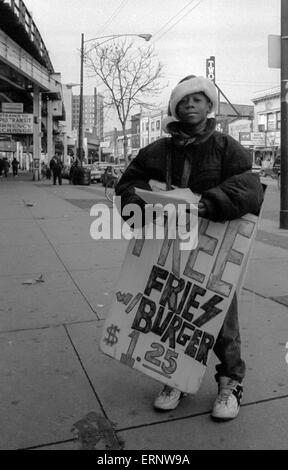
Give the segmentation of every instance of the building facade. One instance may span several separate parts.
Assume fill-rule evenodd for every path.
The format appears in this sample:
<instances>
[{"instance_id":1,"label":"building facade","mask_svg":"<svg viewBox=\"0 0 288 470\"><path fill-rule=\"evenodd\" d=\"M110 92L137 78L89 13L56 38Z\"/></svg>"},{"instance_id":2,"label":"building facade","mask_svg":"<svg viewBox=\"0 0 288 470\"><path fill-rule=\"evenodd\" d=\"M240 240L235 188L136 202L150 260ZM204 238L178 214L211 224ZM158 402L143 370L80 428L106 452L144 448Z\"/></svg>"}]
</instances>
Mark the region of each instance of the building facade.
<instances>
[{"instance_id":1,"label":"building facade","mask_svg":"<svg viewBox=\"0 0 288 470\"><path fill-rule=\"evenodd\" d=\"M123 131L116 128L114 130L105 133L104 141L101 150L101 161L106 161L111 163L120 164L125 164L124 151L124 140ZM127 143L127 148L128 162L133 158L132 151L132 147L133 135L132 128L126 129Z\"/></svg>"},{"instance_id":2,"label":"building facade","mask_svg":"<svg viewBox=\"0 0 288 470\"><path fill-rule=\"evenodd\" d=\"M251 99L254 104L255 110L254 131L263 134L263 139L264 141L262 146L275 150L277 150L280 145L281 114L280 87L277 87L259 92Z\"/></svg>"},{"instance_id":3,"label":"building facade","mask_svg":"<svg viewBox=\"0 0 288 470\"><path fill-rule=\"evenodd\" d=\"M162 130L162 120L167 117L167 107L158 110L147 112L141 112L131 116L131 129L127 131L128 141L128 156L129 160L135 158L140 149L159 139L169 135ZM244 132L251 132L253 128L254 108L252 105L233 105L235 109L226 103L220 103L220 111L216 117L217 123L217 130L221 132L230 133L236 140L240 141ZM123 133L115 128L114 131L104 133L107 144L105 150L103 148L103 155L105 154L116 161L122 162L123 157Z\"/></svg>"},{"instance_id":4,"label":"building facade","mask_svg":"<svg viewBox=\"0 0 288 470\"><path fill-rule=\"evenodd\" d=\"M104 135L104 100L103 96L97 93L96 88L93 95L83 95L83 126L84 132L93 132L94 127L96 129L95 133L102 142ZM72 95L72 128L77 130L79 126L80 106L80 95Z\"/></svg>"},{"instance_id":5,"label":"building facade","mask_svg":"<svg viewBox=\"0 0 288 470\"><path fill-rule=\"evenodd\" d=\"M164 109L162 109L152 112L141 113L140 118L140 144L141 148L157 140L163 136L162 123L163 118L167 116L167 107Z\"/></svg>"}]
</instances>

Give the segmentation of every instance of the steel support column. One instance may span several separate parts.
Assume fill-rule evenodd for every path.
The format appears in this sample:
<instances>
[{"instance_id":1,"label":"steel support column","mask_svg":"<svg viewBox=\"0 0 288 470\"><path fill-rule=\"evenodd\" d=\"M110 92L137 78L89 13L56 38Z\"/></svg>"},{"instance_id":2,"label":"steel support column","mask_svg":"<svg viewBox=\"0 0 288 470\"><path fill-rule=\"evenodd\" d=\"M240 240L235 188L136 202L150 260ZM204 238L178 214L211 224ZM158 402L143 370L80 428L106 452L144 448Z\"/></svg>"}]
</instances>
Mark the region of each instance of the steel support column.
<instances>
[{"instance_id":1,"label":"steel support column","mask_svg":"<svg viewBox=\"0 0 288 470\"><path fill-rule=\"evenodd\" d=\"M33 113L34 117L33 132L33 180L39 181L40 177L40 168L41 146L41 104L39 88L38 86L34 86L33 93Z\"/></svg>"}]
</instances>

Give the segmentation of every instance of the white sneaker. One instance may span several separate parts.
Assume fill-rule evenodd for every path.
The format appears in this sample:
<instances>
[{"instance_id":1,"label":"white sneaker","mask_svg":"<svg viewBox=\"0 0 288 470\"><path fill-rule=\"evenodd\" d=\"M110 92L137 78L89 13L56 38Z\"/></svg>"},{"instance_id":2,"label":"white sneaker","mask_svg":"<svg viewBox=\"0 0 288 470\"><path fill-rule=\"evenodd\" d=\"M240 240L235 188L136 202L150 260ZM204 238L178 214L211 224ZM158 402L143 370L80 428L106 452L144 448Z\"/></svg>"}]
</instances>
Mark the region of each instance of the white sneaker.
<instances>
[{"instance_id":1,"label":"white sneaker","mask_svg":"<svg viewBox=\"0 0 288 470\"><path fill-rule=\"evenodd\" d=\"M166 410L174 410L178 405L180 401L186 394L174 388L165 385L163 389L156 398L153 405L155 409Z\"/></svg>"},{"instance_id":2,"label":"white sneaker","mask_svg":"<svg viewBox=\"0 0 288 470\"><path fill-rule=\"evenodd\" d=\"M218 385L219 390L218 395L214 403L214 404L211 416L216 420L228 420L236 418L239 412L243 391L243 387L239 382L228 377L220 377Z\"/></svg>"}]
</instances>

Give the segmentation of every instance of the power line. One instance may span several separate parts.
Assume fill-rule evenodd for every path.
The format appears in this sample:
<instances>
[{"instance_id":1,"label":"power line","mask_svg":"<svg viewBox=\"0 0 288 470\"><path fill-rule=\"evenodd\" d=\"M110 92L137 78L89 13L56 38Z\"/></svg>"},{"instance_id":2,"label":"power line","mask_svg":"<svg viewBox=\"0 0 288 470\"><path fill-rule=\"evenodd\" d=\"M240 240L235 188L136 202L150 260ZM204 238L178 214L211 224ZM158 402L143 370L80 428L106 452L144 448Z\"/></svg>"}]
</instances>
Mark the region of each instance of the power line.
<instances>
[{"instance_id":1,"label":"power line","mask_svg":"<svg viewBox=\"0 0 288 470\"><path fill-rule=\"evenodd\" d=\"M275 85L275 81L242 81L244 80L231 81L227 80L223 79L225 80L219 80L218 82L220 83L232 85L251 85L263 85L274 86L278 86L276 85ZM179 74L169 74L165 76L168 79L176 79L180 80L180 78L181 78Z\"/></svg>"},{"instance_id":2,"label":"power line","mask_svg":"<svg viewBox=\"0 0 288 470\"><path fill-rule=\"evenodd\" d=\"M253 82L239 81L235 81L219 80L219 83L222 83L231 86L235 85L250 86L266 85L271 87L272 86L278 86L274 84L276 83L274 82Z\"/></svg>"},{"instance_id":3,"label":"power line","mask_svg":"<svg viewBox=\"0 0 288 470\"><path fill-rule=\"evenodd\" d=\"M172 26L162 33L157 39L153 41L154 43L158 41L161 38L169 31L177 25L184 17L189 15L193 10L203 2L203 0L199 0L198 3L191 8L183 15L179 19L176 23L172 24ZM153 38L170 23L183 11L196 0L192 0L187 4L165 23L157 32L153 34ZM137 54L135 57L131 56L130 60L134 59L135 61L140 55L141 54Z\"/></svg>"},{"instance_id":4,"label":"power line","mask_svg":"<svg viewBox=\"0 0 288 470\"><path fill-rule=\"evenodd\" d=\"M196 8L203 2L203 0L199 0L198 3L191 8L187 11L173 24L171 26L168 30L164 31L155 42L157 41L161 38L173 28L181 21L182 21L185 16L187 16ZM187 4L180 10L167 21L153 36L154 37L160 32L176 18L193 3L196 1L192 0ZM130 60L134 59L135 60L139 57L139 53L137 56L133 58L133 55L130 59ZM120 6L120 8L123 3L123 1Z\"/></svg>"},{"instance_id":5,"label":"power line","mask_svg":"<svg viewBox=\"0 0 288 470\"><path fill-rule=\"evenodd\" d=\"M190 9L186 12L185 13L182 17L167 30L157 38L155 42L159 41L159 39L163 37L166 34L172 29L181 21L187 16L196 8L203 2L203 0L199 0L197 4L195 5Z\"/></svg>"},{"instance_id":6,"label":"power line","mask_svg":"<svg viewBox=\"0 0 288 470\"><path fill-rule=\"evenodd\" d=\"M175 18L184 10L192 3L196 0L192 0L187 4L173 16L155 33L153 34L153 38L154 37L161 31L170 23L172 22L174 18Z\"/></svg>"},{"instance_id":7,"label":"power line","mask_svg":"<svg viewBox=\"0 0 288 470\"><path fill-rule=\"evenodd\" d=\"M97 34L101 33L108 24L112 22L124 7L129 0L122 0L120 4L114 11L108 19L97 32L96 34Z\"/></svg>"}]
</instances>

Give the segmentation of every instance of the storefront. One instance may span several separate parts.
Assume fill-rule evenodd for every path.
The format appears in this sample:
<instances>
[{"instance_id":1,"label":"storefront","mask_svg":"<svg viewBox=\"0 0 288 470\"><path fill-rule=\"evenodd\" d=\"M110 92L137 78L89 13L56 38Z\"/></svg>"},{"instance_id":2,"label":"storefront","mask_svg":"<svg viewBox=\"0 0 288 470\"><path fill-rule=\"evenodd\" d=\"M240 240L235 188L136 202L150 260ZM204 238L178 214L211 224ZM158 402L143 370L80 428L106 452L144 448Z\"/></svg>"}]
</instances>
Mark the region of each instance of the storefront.
<instances>
[{"instance_id":1,"label":"storefront","mask_svg":"<svg viewBox=\"0 0 288 470\"><path fill-rule=\"evenodd\" d=\"M274 88L259 92L252 98L255 108L255 113L254 130L258 131L258 135L261 136L261 142L255 142L255 151L258 157L261 161L268 162L274 161L275 157L280 146L280 131L281 123L280 100L280 90L279 86Z\"/></svg>"}]
</instances>

